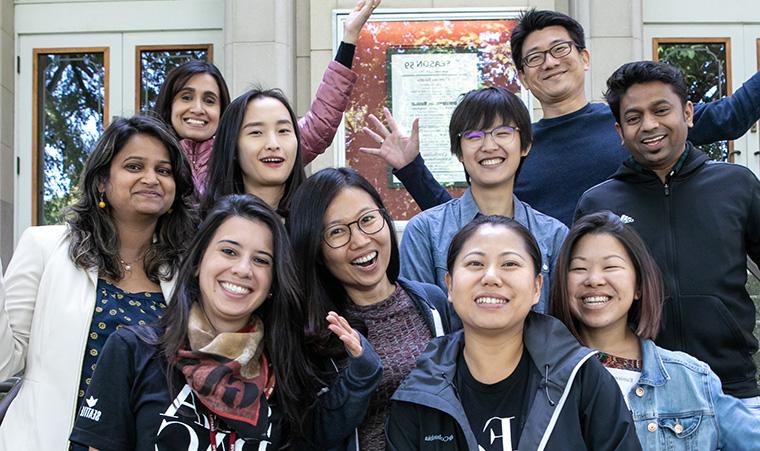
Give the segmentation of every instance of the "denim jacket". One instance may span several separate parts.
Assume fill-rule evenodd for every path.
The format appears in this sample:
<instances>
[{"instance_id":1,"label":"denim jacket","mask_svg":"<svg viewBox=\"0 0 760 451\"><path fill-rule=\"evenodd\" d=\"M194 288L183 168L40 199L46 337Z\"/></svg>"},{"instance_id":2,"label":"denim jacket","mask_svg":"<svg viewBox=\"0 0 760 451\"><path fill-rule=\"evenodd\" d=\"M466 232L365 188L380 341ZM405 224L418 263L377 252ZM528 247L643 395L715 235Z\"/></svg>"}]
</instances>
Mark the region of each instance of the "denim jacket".
<instances>
[{"instance_id":1,"label":"denim jacket","mask_svg":"<svg viewBox=\"0 0 760 451\"><path fill-rule=\"evenodd\" d=\"M639 382L627 396L637 432L643 449L648 451L663 450L760 450L760 422L738 399L723 393L720 380L710 369L708 365L685 353L666 350L657 346L650 340L641 340L643 368Z\"/></svg>"},{"instance_id":2,"label":"denim jacket","mask_svg":"<svg viewBox=\"0 0 760 451\"><path fill-rule=\"evenodd\" d=\"M446 293L447 287L443 277L447 271L446 261L450 242L457 232L476 217L480 212L469 187L460 198L456 198L418 214L410 220L405 229L400 248L401 265L400 272L402 276L409 279L438 285ZM513 195L514 214L513 219L527 228L538 242L542 256L543 287L539 302L534 308L538 313L546 312L548 306L550 279L559 250L568 232L567 227L558 220L533 209Z\"/></svg>"}]
</instances>

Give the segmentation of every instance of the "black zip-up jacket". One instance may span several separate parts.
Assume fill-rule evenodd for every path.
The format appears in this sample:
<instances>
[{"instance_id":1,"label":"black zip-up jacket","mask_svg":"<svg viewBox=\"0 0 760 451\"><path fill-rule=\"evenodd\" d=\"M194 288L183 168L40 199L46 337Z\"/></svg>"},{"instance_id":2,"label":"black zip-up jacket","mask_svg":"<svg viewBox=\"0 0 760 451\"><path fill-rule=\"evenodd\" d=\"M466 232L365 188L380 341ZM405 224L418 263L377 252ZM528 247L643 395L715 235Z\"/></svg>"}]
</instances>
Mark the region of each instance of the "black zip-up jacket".
<instances>
[{"instance_id":1,"label":"black zip-up jacket","mask_svg":"<svg viewBox=\"0 0 760 451\"><path fill-rule=\"evenodd\" d=\"M595 356L596 351L581 346L560 321L548 316L531 312L526 320L524 332L524 345L534 364L529 384L531 393L535 393L526 409L527 413L519 441L519 450L641 450L633 422L616 381L603 367ZM463 351L464 333L460 331L433 340L418 361L417 366L404 381L393 396L390 414L386 429L388 449L395 451L419 450L430 451L478 451L478 445L458 396L455 384L458 356Z\"/></svg>"},{"instance_id":2,"label":"black zip-up jacket","mask_svg":"<svg viewBox=\"0 0 760 451\"><path fill-rule=\"evenodd\" d=\"M755 307L745 288L747 280L746 263L747 257L760 264L760 182L748 168L739 165L712 161L687 141L685 159L679 169L670 173L664 183L652 172L629 160L608 180L588 190L579 201L575 217L602 210L611 210L636 230L647 244L662 272L665 285L665 293L663 327L655 343L667 349L685 352L709 364L721 379L724 392L740 398L760 396L756 376L756 368L752 356L758 349L758 340L752 335L755 324Z\"/></svg>"}]
</instances>

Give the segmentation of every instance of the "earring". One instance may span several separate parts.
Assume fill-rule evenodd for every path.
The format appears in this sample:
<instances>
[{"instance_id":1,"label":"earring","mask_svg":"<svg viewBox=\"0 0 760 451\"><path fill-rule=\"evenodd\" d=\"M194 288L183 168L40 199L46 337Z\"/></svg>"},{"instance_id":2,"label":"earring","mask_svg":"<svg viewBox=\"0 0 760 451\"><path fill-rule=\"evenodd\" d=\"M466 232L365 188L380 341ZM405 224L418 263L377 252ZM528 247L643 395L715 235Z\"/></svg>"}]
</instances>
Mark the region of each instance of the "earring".
<instances>
[{"instance_id":1,"label":"earring","mask_svg":"<svg viewBox=\"0 0 760 451\"><path fill-rule=\"evenodd\" d=\"M100 192L99 194L99 198L98 207L102 209L104 209L106 206L105 198L105 194L104 192Z\"/></svg>"}]
</instances>

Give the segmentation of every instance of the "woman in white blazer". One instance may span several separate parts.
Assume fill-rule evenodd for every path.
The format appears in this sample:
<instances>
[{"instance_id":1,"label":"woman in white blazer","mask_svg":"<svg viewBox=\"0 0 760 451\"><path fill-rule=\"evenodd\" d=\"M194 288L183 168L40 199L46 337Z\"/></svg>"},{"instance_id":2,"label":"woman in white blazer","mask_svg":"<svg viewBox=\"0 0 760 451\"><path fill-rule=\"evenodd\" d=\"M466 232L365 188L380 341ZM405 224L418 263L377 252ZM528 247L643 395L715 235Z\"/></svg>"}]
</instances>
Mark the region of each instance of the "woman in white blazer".
<instances>
[{"instance_id":1,"label":"woman in white blazer","mask_svg":"<svg viewBox=\"0 0 760 451\"><path fill-rule=\"evenodd\" d=\"M102 135L85 164L80 183L80 197L65 215L66 225L31 227L23 233L5 275L5 297L0 299L0 380L23 371L23 384L0 427L0 449L69 450L68 438L76 415L97 411L97 400L84 400L83 395L96 364L97 357L107 336L122 325L143 324L154 321L160 316L169 297L181 255L192 237L196 221L193 212L194 196L190 168L173 134L157 119L137 116L116 119Z\"/></svg>"}]
</instances>

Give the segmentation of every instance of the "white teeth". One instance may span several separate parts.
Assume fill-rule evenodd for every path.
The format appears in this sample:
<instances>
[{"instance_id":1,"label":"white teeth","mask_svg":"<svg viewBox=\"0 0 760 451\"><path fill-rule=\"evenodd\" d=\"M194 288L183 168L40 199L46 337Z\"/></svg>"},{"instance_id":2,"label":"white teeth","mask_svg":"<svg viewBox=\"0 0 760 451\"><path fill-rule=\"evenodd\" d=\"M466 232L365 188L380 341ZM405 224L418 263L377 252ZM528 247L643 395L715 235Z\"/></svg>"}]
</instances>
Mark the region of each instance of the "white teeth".
<instances>
[{"instance_id":1,"label":"white teeth","mask_svg":"<svg viewBox=\"0 0 760 451\"><path fill-rule=\"evenodd\" d=\"M479 163L484 166L491 166L499 164L503 162L505 158L492 158L484 160L483 160Z\"/></svg>"},{"instance_id":2,"label":"white teeth","mask_svg":"<svg viewBox=\"0 0 760 451\"><path fill-rule=\"evenodd\" d=\"M486 297L480 297L476 299L476 303L479 304L506 304L507 300L502 298Z\"/></svg>"},{"instance_id":3,"label":"white teeth","mask_svg":"<svg viewBox=\"0 0 760 451\"><path fill-rule=\"evenodd\" d=\"M610 296L589 296L591 297L586 297L582 299L584 304L598 304L605 303L610 300Z\"/></svg>"},{"instance_id":4,"label":"white teeth","mask_svg":"<svg viewBox=\"0 0 760 451\"><path fill-rule=\"evenodd\" d=\"M352 260L351 264L361 264L369 262L377 256L377 251L376 251L371 252L371 253L353 260Z\"/></svg>"},{"instance_id":5,"label":"white teeth","mask_svg":"<svg viewBox=\"0 0 760 451\"><path fill-rule=\"evenodd\" d=\"M225 290L235 294L247 294L253 291L249 288L241 286L227 282L221 282L220 284Z\"/></svg>"},{"instance_id":6,"label":"white teeth","mask_svg":"<svg viewBox=\"0 0 760 451\"><path fill-rule=\"evenodd\" d=\"M270 158L265 158L261 159L262 162L271 163L278 163L283 161L285 160L281 158L269 157Z\"/></svg>"},{"instance_id":7,"label":"white teeth","mask_svg":"<svg viewBox=\"0 0 760 451\"><path fill-rule=\"evenodd\" d=\"M187 118L184 120L187 124L192 125L199 126L203 126L207 123L204 121L190 118Z\"/></svg>"},{"instance_id":8,"label":"white teeth","mask_svg":"<svg viewBox=\"0 0 760 451\"><path fill-rule=\"evenodd\" d=\"M653 137L644 139L643 138L642 143L649 144L653 143L658 142L663 139L664 139L665 136L656 136L658 137Z\"/></svg>"}]
</instances>

